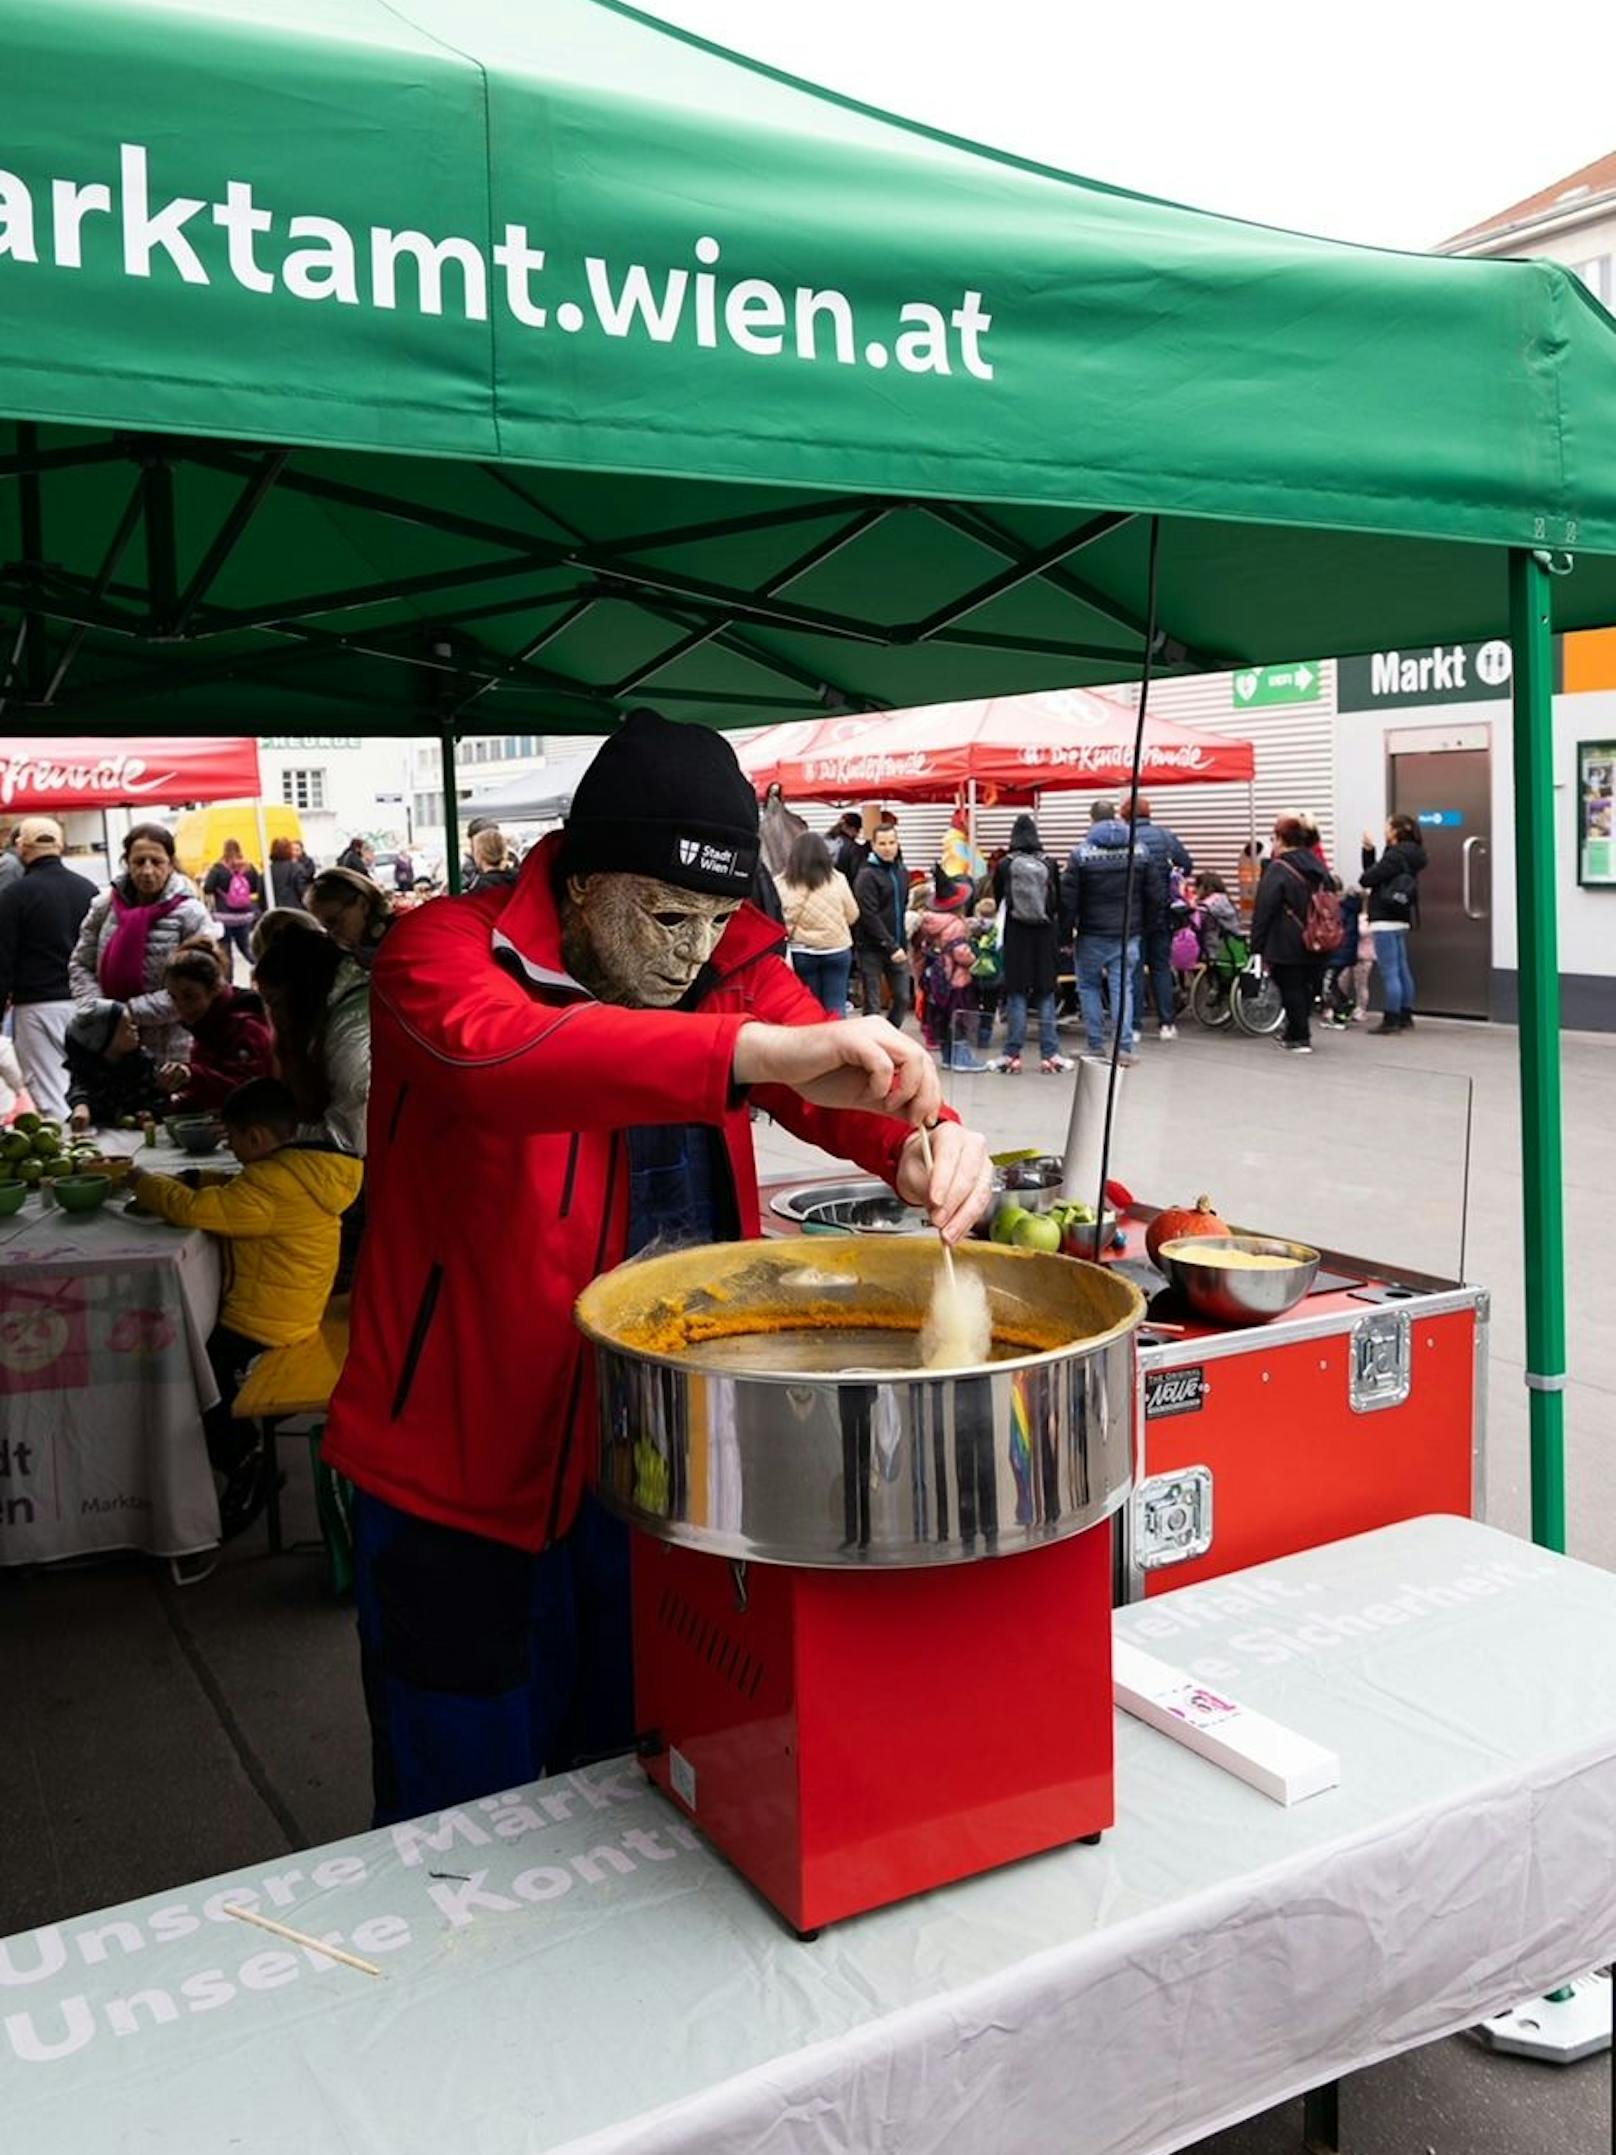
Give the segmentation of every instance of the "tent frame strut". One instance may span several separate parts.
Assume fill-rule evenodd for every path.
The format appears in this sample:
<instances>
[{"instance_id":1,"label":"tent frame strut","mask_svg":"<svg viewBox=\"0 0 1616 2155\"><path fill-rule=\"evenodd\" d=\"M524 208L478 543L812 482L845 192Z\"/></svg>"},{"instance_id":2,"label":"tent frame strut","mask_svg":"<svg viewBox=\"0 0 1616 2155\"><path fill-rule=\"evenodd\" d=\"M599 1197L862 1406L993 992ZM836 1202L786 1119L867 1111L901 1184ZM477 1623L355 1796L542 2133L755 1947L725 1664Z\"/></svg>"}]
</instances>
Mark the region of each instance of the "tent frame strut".
<instances>
[{"instance_id":1,"label":"tent frame strut","mask_svg":"<svg viewBox=\"0 0 1616 2155\"><path fill-rule=\"evenodd\" d=\"M506 684L577 702L585 724L608 722L636 695L704 646L727 651L777 684L806 691L823 707L890 708L758 639L757 630L897 650L923 643L1133 668L1141 654L1133 645L1002 633L959 625L1027 583L1040 580L1134 639L1145 633L1129 613L1062 565L1136 519L1130 512L1098 513L1044 547L1029 548L978 511L944 503L861 497L823 498L592 542L531 487L498 466L478 466L556 536L432 506L302 467L289 447L253 454L218 441L126 433L70 449L40 450L35 428L21 422L14 456L0 460L0 480L15 479L23 491L23 560L0 566L0 597L21 604L27 625L20 652L26 702L71 714L127 695L172 696L260 670L254 654L238 655L218 668L187 662L131 674L119 688L102 680L81 699L62 692L91 632L139 643L197 646L225 637L300 635L316 649L440 671L415 642L420 620L378 628L360 640L317 626L340 614L418 605L479 586L572 569L589 579L560 592L527 592L454 612L461 688L448 707L456 719ZM493 557L234 609L210 603L210 595L265 501L275 490L490 548ZM918 620L889 624L791 601L787 589L902 512L930 516L1006 564L945 606ZM135 514L126 506L93 577L73 573L43 558L41 475L57 469L132 460L139 464ZM675 644L644 657L612 684L595 683L533 660L601 603L621 604L679 631ZM832 527L752 590L694 576L647 556L811 523ZM175 514L175 472L186 464L240 481L239 491L187 579L181 579ZM468 624L526 613L553 616L511 655L481 649L463 634ZM702 695L669 687L668 699L795 710L791 697L733 691ZM141 586L115 580L137 522L145 528L146 578ZM1211 660L1171 637L1159 637L1153 656L1165 668ZM53 667L44 624L52 619L72 630ZM372 699L345 689L344 698L361 707Z\"/></svg>"}]
</instances>

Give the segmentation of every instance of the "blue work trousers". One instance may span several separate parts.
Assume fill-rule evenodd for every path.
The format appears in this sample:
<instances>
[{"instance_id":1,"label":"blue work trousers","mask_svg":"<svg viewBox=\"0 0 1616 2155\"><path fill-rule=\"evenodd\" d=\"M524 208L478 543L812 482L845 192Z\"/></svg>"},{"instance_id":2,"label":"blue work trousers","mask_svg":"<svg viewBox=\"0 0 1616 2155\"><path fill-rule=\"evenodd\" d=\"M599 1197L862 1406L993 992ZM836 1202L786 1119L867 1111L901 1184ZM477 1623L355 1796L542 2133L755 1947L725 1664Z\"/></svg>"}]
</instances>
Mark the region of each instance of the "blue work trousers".
<instances>
[{"instance_id":1,"label":"blue work trousers","mask_svg":"<svg viewBox=\"0 0 1616 2155\"><path fill-rule=\"evenodd\" d=\"M1109 993L1112 1018L1120 1030L1122 1052L1131 1052L1135 1040L1132 983L1139 959L1139 938L1129 938L1125 951L1122 937L1115 935L1079 934L1076 945L1076 976L1088 1050L1094 1054L1105 1052L1107 1028L1101 990L1103 982Z\"/></svg>"},{"instance_id":2,"label":"blue work trousers","mask_svg":"<svg viewBox=\"0 0 1616 2155\"><path fill-rule=\"evenodd\" d=\"M360 1490L355 1501L355 1573L364 1693L371 1727L375 1826L444 1809L632 1748L634 1737L628 1529L588 1495L571 1530L540 1553L429 1522Z\"/></svg>"}]
</instances>

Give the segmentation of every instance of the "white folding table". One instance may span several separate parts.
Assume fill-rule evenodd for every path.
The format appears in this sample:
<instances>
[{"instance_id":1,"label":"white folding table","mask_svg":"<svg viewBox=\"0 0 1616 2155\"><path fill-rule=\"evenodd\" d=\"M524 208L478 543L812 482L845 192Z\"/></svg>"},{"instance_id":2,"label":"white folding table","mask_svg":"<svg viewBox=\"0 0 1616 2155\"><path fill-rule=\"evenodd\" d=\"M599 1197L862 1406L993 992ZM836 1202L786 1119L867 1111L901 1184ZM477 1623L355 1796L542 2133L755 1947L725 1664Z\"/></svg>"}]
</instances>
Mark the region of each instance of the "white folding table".
<instances>
[{"instance_id":1,"label":"white folding table","mask_svg":"<svg viewBox=\"0 0 1616 2155\"><path fill-rule=\"evenodd\" d=\"M0 1946L0 2109L6 2145L43 2155L162 2147L167 2155L441 2155L821 2155L840 2150L914 2155L1164 2155L1285 2098L1456 2030L1609 1958L1616 1943L1616 1578L1456 1518L1396 1526L1119 1612L1118 1631L1341 1753L1342 1784L1287 1811L1137 1722L1118 1720L1120 1822L1098 1847L1061 1850L797 1941L624 1761L466 1804L457 1812L28 1934ZM238 1902L374 1960L379 1978L329 1963L230 1918ZM1037 1657L1034 1638L1005 1640L1005 1655Z\"/></svg>"}]
</instances>

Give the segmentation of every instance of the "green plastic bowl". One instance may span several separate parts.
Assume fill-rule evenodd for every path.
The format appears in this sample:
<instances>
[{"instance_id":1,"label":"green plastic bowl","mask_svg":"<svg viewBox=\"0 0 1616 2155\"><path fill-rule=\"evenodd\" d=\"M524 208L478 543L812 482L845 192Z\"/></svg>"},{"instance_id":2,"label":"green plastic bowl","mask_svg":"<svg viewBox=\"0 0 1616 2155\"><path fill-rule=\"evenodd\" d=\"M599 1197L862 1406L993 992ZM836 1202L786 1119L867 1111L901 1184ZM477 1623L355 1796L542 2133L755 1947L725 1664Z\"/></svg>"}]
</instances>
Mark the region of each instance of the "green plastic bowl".
<instances>
[{"instance_id":1,"label":"green plastic bowl","mask_svg":"<svg viewBox=\"0 0 1616 2155\"><path fill-rule=\"evenodd\" d=\"M0 1216L13 1215L20 1210L28 1194L30 1186L23 1181L0 1181Z\"/></svg>"},{"instance_id":2,"label":"green plastic bowl","mask_svg":"<svg viewBox=\"0 0 1616 2155\"><path fill-rule=\"evenodd\" d=\"M105 1201L113 1186L110 1178L105 1175L84 1175L60 1178L53 1183L52 1188L57 1201L68 1212L85 1213L95 1210Z\"/></svg>"}]
</instances>

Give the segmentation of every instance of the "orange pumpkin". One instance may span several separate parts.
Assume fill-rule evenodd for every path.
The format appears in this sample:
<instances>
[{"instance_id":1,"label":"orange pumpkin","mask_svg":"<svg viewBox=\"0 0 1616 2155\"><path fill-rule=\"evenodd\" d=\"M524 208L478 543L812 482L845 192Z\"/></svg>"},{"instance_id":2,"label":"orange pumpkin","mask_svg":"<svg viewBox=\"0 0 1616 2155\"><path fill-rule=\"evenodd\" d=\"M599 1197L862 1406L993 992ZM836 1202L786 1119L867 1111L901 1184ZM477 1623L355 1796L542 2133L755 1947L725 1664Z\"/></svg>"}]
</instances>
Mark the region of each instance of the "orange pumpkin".
<instances>
[{"instance_id":1,"label":"orange pumpkin","mask_svg":"<svg viewBox=\"0 0 1616 2155\"><path fill-rule=\"evenodd\" d=\"M1226 1235L1231 1231L1213 1208L1210 1196L1201 1195L1193 1207L1169 1207L1159 1213L1146 1229L1146 1250L1152 1264L1157 1264L1160 1249L1166 1243L1183 1238L1204 1235Z\"/></svg>"}]
</instances>

